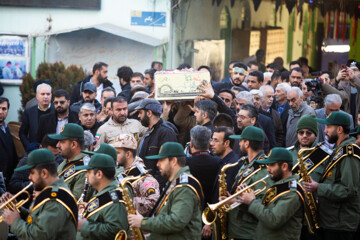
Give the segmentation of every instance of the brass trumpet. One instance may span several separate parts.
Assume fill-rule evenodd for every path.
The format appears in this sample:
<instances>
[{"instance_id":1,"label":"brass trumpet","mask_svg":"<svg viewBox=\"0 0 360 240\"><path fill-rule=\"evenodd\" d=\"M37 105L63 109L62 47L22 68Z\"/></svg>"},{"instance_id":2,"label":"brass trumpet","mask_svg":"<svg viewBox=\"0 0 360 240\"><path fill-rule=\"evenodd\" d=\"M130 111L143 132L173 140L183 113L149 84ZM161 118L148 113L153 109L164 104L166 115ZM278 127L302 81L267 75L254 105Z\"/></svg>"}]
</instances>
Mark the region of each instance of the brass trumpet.
<instances>
[{"instance_id":1,"label":"brass trumpet","mask_svg":"<svg viewBox=\"0 0 360 240\"><path fill-rule=\"evenodd\" d=\"M217 203L213 204L208 204L208 207L206 207L202 214L202 219L205 225L210 225L216 221L217 215L215 212L218 209L234 198L245 192L247 192L255 186L260 183L264 184L264 187L255 191L255 195L259 194L267 189L267 184L265 180L270 176L266 174L266 176L234 194L223 200Z\"/></svg>"},{"instance_id":2,"label":"brass trumpet","mask_svg":"<svg viewBox=\"0 0 360 240\"><path fill-rule=\"evenodd\" d=\"M9 199L7 199L7 201L0 206L0 211L4 209L7 209L13 211L15 208L20 213L19 208L29 201L31 197L30 193L27 191L25 191L33 185L33 184L31 181L29 184L15 195ZM24 200L22 200L15 204L13 202L16 198L20 196L22 194L26 194L27 196L28 197ZM3 220L3 218L1 215L0 218L0 224Z\"/></svg>"}]
</instances>

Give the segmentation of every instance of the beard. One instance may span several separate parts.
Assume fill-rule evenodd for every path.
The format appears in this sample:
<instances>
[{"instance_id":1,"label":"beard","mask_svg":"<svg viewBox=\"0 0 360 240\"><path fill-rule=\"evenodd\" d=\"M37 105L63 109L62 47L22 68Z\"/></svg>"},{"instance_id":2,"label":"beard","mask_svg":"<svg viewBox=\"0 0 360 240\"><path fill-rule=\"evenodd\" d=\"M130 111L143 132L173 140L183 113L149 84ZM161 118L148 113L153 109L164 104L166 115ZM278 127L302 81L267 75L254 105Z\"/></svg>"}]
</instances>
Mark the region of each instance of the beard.
<instances>
[{"instance_id":1,"label":"beard","mask_svg":"<svg viewBox=\"0 0 360 240\"><path fill-rule=\"evenodd\" d=\"M101 73L98 77L99 84L100 83L105 83L107 79L108 78L103 78L101 75Z\"/></svg>"},{"instance_id":2,"label":"beard","mask_svg":"<svg viewBox=\"0 0 360 240\"><path fill-rule=\"evenodd\" d=\"M283 178L283 174L280 168L279 169L273 172L271 178L274 182L276 182L282 179Z\"/></svg>"},{"instance_id":3,"label":"beard","mask_svg":"<svg viewBox=\"0 0 360 240\"><path fill-rule=\"evenodd\" d=\"M328 139L328 142L332 144L337 142L338 140L338 135L331 134L333 135L328 136L330 135L327 135Z\"/></svg>"},{"instance_id":4,"label":"beard","mask_svg":"<svg viewBox=\"0 0 360 240\"><path fill-rule=\"evenodd\" d=\"M62 114L64 113L69 109L61 107L57 107L56 110L57 113Z\"/></svg>"},{"instance_id":5,"label":"beard","mask_svg":"<svg viewBox=\"0 0 360 240\"><path fill-rule=\"evenodd\" d=\"M141 124L145 127L149 127L150 121L149 117L145 114L143 118L141 120Z\"/></svg>"},{"instance_id":6,"label":"beard","mask_svg":"<svg viewBox=\"0 0 360 240\"><path fill-rule=\"evenodd\" d=\"M34 183L34 190L37 191L42 191L46 186L46 185L42 179L39 179L38 182Z\"/></svg>"}]
</instances>

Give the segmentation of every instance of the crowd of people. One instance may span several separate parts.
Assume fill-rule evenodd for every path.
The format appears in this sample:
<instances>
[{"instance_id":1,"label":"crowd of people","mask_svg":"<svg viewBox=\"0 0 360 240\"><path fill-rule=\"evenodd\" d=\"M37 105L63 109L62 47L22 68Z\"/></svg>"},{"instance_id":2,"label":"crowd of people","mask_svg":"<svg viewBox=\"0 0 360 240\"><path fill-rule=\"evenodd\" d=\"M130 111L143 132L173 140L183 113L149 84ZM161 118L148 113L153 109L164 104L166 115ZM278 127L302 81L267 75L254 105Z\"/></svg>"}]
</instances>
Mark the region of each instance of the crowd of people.
<instances>
[{"instance_id":1,"label":"crowd of people","mask_svg":"<svg viewBox=\"0 0 360 240\"><path fill-rule=\"evenodd\" d=\"M142 74L124 65L117 72L122 91L117 94L108 78L108 64L101 62L95 63L91 75L76 84L70 94L64 89L53 90L47 81L39 80L35 82L36 96L27 103L23 113L19 133L16 137L5 122L10 105L8 98L0 97L0 232L0 239L122 239L126 236L138 239L359 239L360 209L360 62L351 61L334 75L329 71L319 71L310 79L312 71L304 57L291 62L287 71L281 58L266 66L258 62L243 63L233 60L229 65L229 77L224 77L221 82L204 82L198 87L201 92L194 100L156 101L155 74L163 68L162 62L155 62ZM20 139L26 154L19 160L13 137ZM30 193L29 201L21 203L22 194L13 201L13 196L26 190ZM187 72L192 66L182 63L178 68L178 72ZM211 73L209 66L200 66L198 70Z\"/></svg>"}]
</instances>

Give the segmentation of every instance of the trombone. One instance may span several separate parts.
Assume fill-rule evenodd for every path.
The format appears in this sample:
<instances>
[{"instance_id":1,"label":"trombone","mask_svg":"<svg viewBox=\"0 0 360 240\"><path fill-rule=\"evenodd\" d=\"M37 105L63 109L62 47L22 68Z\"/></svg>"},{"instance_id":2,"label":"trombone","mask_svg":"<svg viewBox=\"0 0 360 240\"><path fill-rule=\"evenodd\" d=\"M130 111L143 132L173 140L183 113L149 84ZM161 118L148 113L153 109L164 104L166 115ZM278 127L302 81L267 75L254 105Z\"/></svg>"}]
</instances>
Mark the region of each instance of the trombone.
<instances>
[{"instance_id":1,"label":"trombone","mask_svg":"<svg viewBox=\"0 0 360 240\"><path fill-rule=\"evenodd\" d=\"M9 199L7 199L7 201L0 206L0 211L4 209L7 209L12 211L16 209L19 213L19 208L24 205L24 204L30 200L31 196L29 192L26 190L29 188L33 185L33 182L30 182L29 184L15 195ZM16 198L20 196L21 194L25 194L27 197L27 198L16 203L13 202ZM0 218L0 224L3 220L3 218L1 215Z\"/></svg>"},{"instance_id":2,"label":"trombone","mask_svg":"<svg viewBox=\"0 0 360 240\"><path fill-rule=\"evenodd\" d=\"M207 225L211 225L216 220L217 216L218 215L214 212L218 209L234 198L238 196L243 193L247 192L251 189L258 184L264 184L264 187L255 191L255 195L257 195L263 192L267 189L267 184L265 180L270 176L266 174L266 176L259 180L246 187L225 199L217 203L213 204L208 204L208 207L206 207L202 214L202 218L203 222ZM232 208L227 209L227 211L228 211L235 207L239 205L240 204L234 204L233 203Z\"/></svg>"}]
</instances>

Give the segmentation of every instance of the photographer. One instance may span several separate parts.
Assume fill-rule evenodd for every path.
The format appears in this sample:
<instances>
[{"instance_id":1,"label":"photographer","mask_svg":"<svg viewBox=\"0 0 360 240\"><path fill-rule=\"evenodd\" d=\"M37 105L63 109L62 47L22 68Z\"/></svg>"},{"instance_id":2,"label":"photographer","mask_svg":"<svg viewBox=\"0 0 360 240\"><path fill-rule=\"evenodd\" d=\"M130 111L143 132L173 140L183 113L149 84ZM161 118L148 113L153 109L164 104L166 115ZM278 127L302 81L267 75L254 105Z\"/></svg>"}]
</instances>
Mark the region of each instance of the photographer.
<instances>
[{"instance_id":1,"label":"photographer","mask_svg":"<svg viewBox=\"0 0 360 240\"><path fill-rule=\"evenodd\" d=\"M360 72L359 70L360 66L360 62L353 62L349 67L343 66L335 79L334 86L327 84L322 79L322 88L324 96L334 93L339 94L342 100L342 109L346 112L352 115L356 128L357 126L357 117L359 113L360 91Z\"/></svg>"}]
</instances>

